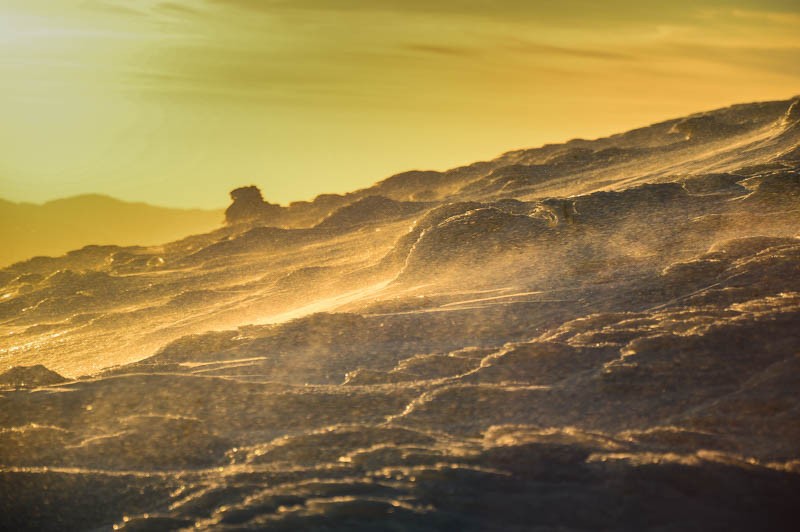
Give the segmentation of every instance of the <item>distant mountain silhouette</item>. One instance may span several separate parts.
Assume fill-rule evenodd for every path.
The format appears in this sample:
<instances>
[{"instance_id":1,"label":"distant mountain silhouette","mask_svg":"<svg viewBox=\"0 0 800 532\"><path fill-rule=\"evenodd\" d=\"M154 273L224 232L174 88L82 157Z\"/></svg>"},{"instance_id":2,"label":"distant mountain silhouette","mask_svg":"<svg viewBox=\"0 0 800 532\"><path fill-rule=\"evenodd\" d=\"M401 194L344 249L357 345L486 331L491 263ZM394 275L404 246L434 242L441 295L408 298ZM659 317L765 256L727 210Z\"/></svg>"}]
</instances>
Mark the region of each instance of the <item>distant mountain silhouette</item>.
<instances>
[{"instance_id":1,"label":"distant mountain silhouette","mask_svg":"<svg viewBox=\"0 0 800 532\"><path fill-rule=\"evenodd\" d=\"M158 207L142 203L131 203L102 195L88 194L48 202L43 204L16 203L0 199L0 266L6 265L38 255L60 255L68 251L91 244L150 245L172 241L190 234L212 230L221 224L223 217L222 210L201 210Z\"/></svg>"}]
</instances>

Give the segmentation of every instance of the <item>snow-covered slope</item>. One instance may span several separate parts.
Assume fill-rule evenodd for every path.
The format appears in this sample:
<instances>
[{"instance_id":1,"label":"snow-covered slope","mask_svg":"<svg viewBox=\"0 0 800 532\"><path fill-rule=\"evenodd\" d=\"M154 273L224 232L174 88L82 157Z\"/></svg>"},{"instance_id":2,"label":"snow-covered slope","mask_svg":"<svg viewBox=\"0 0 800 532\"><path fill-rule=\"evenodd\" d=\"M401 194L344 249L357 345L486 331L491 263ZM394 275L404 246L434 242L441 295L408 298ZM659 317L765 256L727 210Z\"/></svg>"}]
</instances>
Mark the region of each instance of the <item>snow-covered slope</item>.
<instances>
[{"instance_id":1,"label":"snow-covered slope","mask_svg":"<svg viewBox=\"0 0 800 532\"><path fill-rule=\"evenodd\" d=\"M88 247L62 257L34 259L0 271L0 369L11 371L0 394L0 519L4 527L39 529L118 527L125 529L463 529L790 530L800 495L800 210L800 106L796 100L742 105L651 126L608 138L518 151L453 171L401 173L360 192L281 207L258 202L235 208L229 226L154 248ZM17 376L45 374L49 380L22 387ZM43 364L68 379L43 369L11 368Z\"/></svg>"}]
</instances>

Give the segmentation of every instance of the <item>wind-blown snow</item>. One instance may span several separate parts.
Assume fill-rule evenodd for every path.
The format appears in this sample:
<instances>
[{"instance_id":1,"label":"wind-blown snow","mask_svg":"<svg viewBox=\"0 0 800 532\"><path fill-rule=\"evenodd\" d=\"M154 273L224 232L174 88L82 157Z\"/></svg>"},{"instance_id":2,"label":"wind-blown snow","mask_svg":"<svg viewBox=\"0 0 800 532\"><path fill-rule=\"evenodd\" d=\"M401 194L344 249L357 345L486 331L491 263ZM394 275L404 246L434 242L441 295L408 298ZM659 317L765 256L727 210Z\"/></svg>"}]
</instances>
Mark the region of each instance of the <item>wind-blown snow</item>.
<instances>
[{"instance_id":1,"label":"wind-blown snow","mask_svg":"<svg viewBox=\"0 0 800 532\"><path fill-rule=\"evenodd\" d=\"M264 529L579 530L794 529L800 496L800 126L796 100L743 105L655 125L608 138L518 151L448 172L411 172L391 177L369 189L286 207L249 205L246 217L214 232L151 248L87 247L57 258L37 258L0 270L0 372L0 454L0 529Z\"/></svg>"}]
</instances>

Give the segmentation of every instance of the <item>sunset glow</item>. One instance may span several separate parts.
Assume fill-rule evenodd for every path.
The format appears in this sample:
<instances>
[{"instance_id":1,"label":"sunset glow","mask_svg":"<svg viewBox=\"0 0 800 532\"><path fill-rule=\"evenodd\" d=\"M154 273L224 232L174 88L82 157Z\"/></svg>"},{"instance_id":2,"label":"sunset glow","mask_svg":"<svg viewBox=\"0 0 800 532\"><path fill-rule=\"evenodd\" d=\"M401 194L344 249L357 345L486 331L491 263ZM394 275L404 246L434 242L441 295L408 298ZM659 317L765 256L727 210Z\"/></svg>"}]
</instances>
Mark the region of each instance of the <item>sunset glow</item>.
<instances>
[{"instance_id":1,"label":"sunset glow","mask_svg":"<svg viewBox=\"0 0 800 532\"><path fill-rule=\"evenodd\" d=\"M122 199L185 207L222 207L232 187L251 182L262 187L266 198L281 203L367 186L379 179L411 167L443 169L494 156L509 149L567 140L574 136L595 137L734 102L786 98L800 92L800 8L791 1L677 1L659 6L626 0L603 2L568 0L553 8L549 2L412 1L212 0L159 2L4 0L0 12L0 198L35 202L87 192L111 194Z\"/></svg>"}]
</instances>

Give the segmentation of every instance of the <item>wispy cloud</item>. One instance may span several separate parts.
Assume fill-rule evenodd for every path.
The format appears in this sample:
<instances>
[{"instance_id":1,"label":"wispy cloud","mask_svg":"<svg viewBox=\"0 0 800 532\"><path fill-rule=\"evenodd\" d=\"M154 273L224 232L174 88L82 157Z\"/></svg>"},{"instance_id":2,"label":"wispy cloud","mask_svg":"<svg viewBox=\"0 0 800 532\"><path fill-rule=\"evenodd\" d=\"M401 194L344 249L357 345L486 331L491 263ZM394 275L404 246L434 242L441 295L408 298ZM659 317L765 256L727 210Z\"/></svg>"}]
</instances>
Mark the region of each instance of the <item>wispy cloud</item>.
<instances>
[{"instance_id":1,"label":"wispy cloud","mask_svg":"<svg viewBox=\"0 0 800 532\"><path fill-rule=\"evenodd\" d=\"M622 52L599 49L578 48L561 46L522 40L517 40L503 46L509 50L538 55L563 56L575 58L606 60L612 60L614 61L635 59L634 55Z\"/></svg>"},{"instance_id":2,"label":"wispy cloud","mask_svg":"<svg viewBox=\"0 0 800 532\"><path fill-rule=\"evenodd\" d=\"M284 10L305 10L329 12L387 12L399 14L423 13L428 14L467 15L494 18L506 18L551 21L561 20L568 24L618 25L639 21L672 21L686 18L701 10L709 8L735 10L742 12L800 13L800 7L795 0L677 0L656 3L637 0L562 0L558 2L545 0L336 0L206 0L211 4L226 8L234 8L267 13L274 13Z\"/></svg>"},{"instance_id":3,"label":"wispy cloud","mask_svg":"<svg viewBox=\"0 0 800 532\"><path fill-rule=\"evenodd\" d=\"M205 13L202 9L198 9L194 7L190 7L189 5L173 2L161 2L156 8L159 12L185 16L193 16L204 15Z\"/></svg>"},{"instance_id":4,"label":"wispy cloud","mask_svg":"<svg viewBox=\"0 0 800 532\"><path fill-rule=\"evenodd\" d=\"M436 44L412 43L401 46L401 48L409 51L444 56L453 56L468 57L477 55L479 51L475 49L462 46L442 45Z\"/></svg>"}]
</instances>

